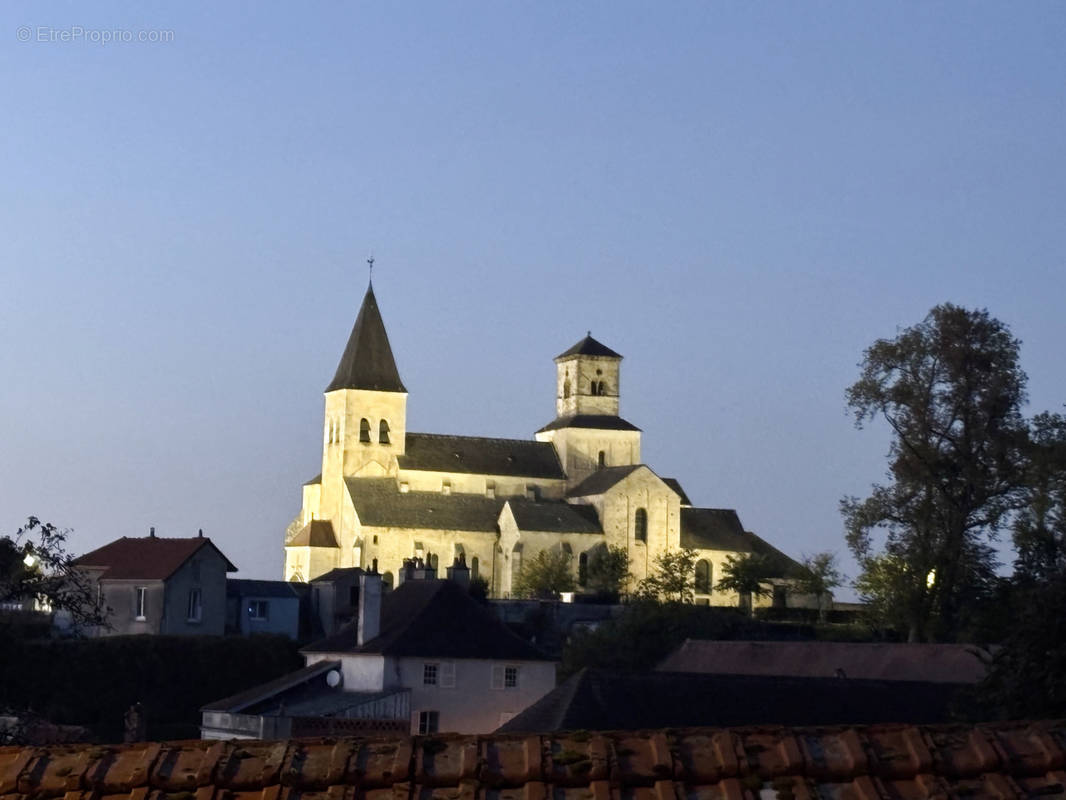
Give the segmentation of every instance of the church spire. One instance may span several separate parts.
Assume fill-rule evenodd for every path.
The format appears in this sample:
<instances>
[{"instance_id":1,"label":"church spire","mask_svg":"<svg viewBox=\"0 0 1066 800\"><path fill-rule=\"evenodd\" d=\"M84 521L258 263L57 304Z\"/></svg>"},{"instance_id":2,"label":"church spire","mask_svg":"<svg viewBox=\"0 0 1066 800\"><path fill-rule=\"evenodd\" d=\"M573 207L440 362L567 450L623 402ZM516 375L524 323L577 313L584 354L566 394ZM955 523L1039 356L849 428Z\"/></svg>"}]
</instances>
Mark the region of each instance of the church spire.
<instances>
[{"instance_id":1,"label":"church spire","mask_svg":"<svg viewBox=\"0 0 1066 800\"><path fill-rule=\"evenodd\" d=\"M401 382L372 286L369 285L347 344L334 377L325 392L346 389L361 389L394 392L407 392Z\"/></svg>"}]
</instances>

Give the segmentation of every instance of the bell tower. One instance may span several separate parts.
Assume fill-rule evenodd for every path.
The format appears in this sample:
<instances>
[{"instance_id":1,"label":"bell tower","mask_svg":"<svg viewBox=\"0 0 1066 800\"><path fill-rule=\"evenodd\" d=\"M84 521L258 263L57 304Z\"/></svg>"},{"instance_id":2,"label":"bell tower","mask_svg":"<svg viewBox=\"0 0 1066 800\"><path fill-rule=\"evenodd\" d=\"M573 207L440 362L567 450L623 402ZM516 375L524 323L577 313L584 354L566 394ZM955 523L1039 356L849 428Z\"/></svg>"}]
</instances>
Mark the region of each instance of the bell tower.
<instances>
[{"instance_id":1,"label":"bell tower","mask_svg":"<svg viewBox=\"0 0 1066 800\"><path fill-rule=\"evenodd\" d=\"M537 441L553 441L566 473L569 487L574 485L600 467L640 464L640 429L619 417L620 375L621 355L593 338L590 331L586 337L554 359L557 373L556 406L557 418L535 434Z\"/></svg>"},{"instance_id":2,"label":"bell tower","mask_svg":"<svg viewBox=\"0 0 1066 800\"><path fill-rule=\"evenodd\" d=\"M397 474L397 457L405 453L406 413L407 391L399 376L372 284L368 288L334 377L326 389L323 440L321 517L331 519L339 527L345 477L379 477Z\"/></svg>"}]
</instances>

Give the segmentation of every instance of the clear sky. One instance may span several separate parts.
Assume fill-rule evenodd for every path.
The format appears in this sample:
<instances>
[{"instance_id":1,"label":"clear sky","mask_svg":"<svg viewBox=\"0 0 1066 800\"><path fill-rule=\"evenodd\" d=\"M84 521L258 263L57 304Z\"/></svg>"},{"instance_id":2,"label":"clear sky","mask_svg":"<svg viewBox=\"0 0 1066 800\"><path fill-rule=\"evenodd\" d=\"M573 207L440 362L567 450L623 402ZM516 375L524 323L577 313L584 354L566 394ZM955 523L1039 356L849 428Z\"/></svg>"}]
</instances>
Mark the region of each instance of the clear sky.
<instances>
[{"instance_id":1,"label":"clear sky","mask_svg":"<svg viewBox=\"0 0 1066 800\"><path fill-rule=\"evenodd\" d=\"M85 551L122 535L192 536L201 526L248 577L280 578L283 529L300 507L300 485L320 470L322 400L367 285L366 254L376 255L375 288L408 396L409 430L526 438L554 416L554 357L587 332L623 354L622 415L644 430L644 460L661 475L678 477L696 505L736 508L746 526L793 555L845 548L837 501L883 477L887 439L882 428L856 431L843 401L865 347L946 301L988 309L1022 339L1033 413L1066 402L1066 4L1060 2L768 3L486 2L478 3L5 3L0 9L0 528L10 533L30 514L74 529L73 549Z\"/></svg>"}]
</instances>

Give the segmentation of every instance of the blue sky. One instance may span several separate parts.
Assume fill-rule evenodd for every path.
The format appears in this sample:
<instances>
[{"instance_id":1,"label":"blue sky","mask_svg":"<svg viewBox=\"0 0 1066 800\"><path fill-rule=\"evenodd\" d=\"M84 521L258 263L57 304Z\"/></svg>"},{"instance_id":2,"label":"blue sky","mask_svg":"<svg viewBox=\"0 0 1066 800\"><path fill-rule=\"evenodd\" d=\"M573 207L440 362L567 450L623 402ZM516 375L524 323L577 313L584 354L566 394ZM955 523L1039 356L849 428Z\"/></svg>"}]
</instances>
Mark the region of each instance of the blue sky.
<instances>
[{"instance_id":1,"label":"blue sky","mask_svg":"<svg viewBox=\"0 0 1066 800\"><path fill-rule=\"evenodd\" d=\"M201 526L248 577L280 578L282 531L300 505L300 484L319 471L322 398L366 287L366 254L376 255L375 287L409 397L411 430L525 438L553 417L554 357L588 331L624 355L621 413L644 430L644 459L661 475L678 477L696 504L737 509L745 525L794 555L832 549L847 560L837 502L882 478L888 435L878 427L856 432L843 403L864 348L946 301L988 309L1021 337L1033 411L1061 408L1066 396L1061 346L1066 337L1066 6L1060 3L363 3L93 4L20 2L0 8L0 136L0 526L10 532L30 513L74 529L73 547L84 551L121 535L193 535ZM170 41L138 42L143 31Z\"/></svg>"}]
</instances>

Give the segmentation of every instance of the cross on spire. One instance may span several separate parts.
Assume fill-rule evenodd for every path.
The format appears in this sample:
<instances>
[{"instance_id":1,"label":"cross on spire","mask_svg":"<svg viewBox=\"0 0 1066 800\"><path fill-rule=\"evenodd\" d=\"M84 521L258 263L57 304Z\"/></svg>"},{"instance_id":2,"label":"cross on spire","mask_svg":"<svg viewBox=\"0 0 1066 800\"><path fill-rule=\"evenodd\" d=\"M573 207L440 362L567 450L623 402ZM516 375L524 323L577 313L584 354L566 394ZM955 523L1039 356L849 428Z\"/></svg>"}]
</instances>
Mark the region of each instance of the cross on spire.
<instances>
[{"instance_id":1,"label":"cross on spire","mask_svg":"<svg viewBox=\"0 0 1066 800\"><path fill-rule=\"evenodd\" d=\"M369 267L369 276L370 282L372 285L372 276L373 268L375 260L373 254L371 253L367 260Z\"/></svg>"}]
</instances>

